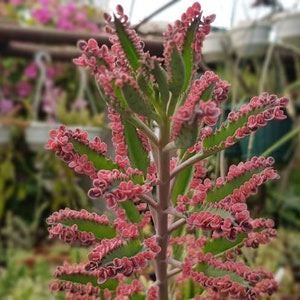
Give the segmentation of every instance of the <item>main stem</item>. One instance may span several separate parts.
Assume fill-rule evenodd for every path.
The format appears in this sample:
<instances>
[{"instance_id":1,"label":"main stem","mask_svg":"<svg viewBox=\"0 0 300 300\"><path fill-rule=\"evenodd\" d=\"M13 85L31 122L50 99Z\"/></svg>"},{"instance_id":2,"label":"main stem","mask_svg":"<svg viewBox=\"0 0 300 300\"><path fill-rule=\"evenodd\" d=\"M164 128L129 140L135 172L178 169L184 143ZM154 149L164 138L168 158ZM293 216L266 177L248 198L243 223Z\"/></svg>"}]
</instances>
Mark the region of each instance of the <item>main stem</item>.
<instances>
[{"instance_id":1,"label":"main stem","mask_svg":"<svg viewBox=\"0 0 300 300\"><path fill-rule=\"evenodd\" d=\"M167 259L167 250L169 237L168 230L168 213L165 213L169 206L170 190L170 155L168 151L163 151L164 146L169 142L169 125L167 121L160 129L160 143L158 151L158 175L159 179L158 194L157 219L156 234L157 232L157 240L158 244L161 248L161 250L155 259L155 265L156 283L159 289L158 294L158 299L163 300L169 300L168 287L168 277L167 270L168 266Z\"/></svg>"}]
</instances>

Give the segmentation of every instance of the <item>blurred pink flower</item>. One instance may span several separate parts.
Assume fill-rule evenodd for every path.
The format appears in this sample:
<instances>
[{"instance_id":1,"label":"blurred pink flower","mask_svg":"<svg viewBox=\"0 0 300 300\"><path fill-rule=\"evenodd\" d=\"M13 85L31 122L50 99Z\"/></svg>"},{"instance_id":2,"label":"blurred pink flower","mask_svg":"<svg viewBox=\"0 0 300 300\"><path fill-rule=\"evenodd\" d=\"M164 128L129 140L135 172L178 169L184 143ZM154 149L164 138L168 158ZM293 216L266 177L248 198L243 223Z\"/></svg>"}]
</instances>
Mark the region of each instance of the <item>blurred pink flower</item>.
<instances>
[{"instance_id":1,"label":"blurred pink flower","mask_svg":"<svg viewBox=\"0 0 300 300\"><path fill-rule=\"evenodd\" d=\"M86 23L87 21L87 17L86 13L82 11L78 11L78 13L77 11L74 18L76 22L82 23Z\"/></svg>"},{"instance_id":2,"label":"blurred pink flower","mask_svg":"<svg viewBox=\"0 0 300 300\"><path fill-rule=\"evenodd\" d=\"M69 19L72 15L73 14L76 12L76 4L72 2L68 2L70 3L66 3L65 5L61 5L59 13L59 17L62 18Z\"/></svg>"},{"instance_id":3,"label":"blurred pink flower","mask_svg":"<svg viewBox=\"0 0 300 300\"><path fill-rule=\"evenodd\" d=\"M86 100L82 98L78 98L78 100L77 98L73 105L73 108L77 111L79 111L86 107L87 105L88 104Z\"/></svg>"},{"instance_id":4,"label":"blurred pink flower","mask_svg":"<svg viewBox=\"0 0 300 300\"><path fill-rule=\"evenodd\" d=\"M24 81L20 81L18 85L18 95L21 97L26 97L31 93L32 89L32 87L28 82Z\"/></svg>"},{"instance_id":5,"label":"blurred pink flower","mask_svg":"<svg viewBox=\"0 0 300 300\"><path fill-rule=\"evenodd\" d=\"M24 1L22 0L9 0L9 4L21 5Z\"/></svg>"},{"instance_id":6,"label":"blurred pink flower","mask_svg":"<svg viewBox=\"0 0 300 300\"><path fill-rule=\"evenodd\" d=\"M62 19L58 20L57 26L59 29L70 30L74 30L76 28L71 21L64 19L66 18L60 18Z\"/></svg>"},{"instance_id":7,"label":"blurred pink flower","mask_svg":"<svg viewBox=\"0 0 300 300\"><path fill-rule=\"evenodd\" d=\"M50 79L48 79L45 84L45 90L42 101L42 107L43 111L47 114L49 119L55 119L55 114L57 107L57 102L56 100L60 98L62 92L61 88L57 87L55 87L53 81Z\"/></svg>"},{"instance_id":8,"label":"blurred pink flower","mask_svg":"<svg viewBox=\"0 0 300 300\"><path fill-rule=\"evenodd\" d=\"M28 78L33 79L37 77L37 73L38 73L37 67L35 63L32 63L30 64L25 68L24 73Z\"/></svg>"},{"instance_id":9,"label":"blurred pink flower","mask_svg":"<svg viewBox=\"0 0 300 300\"><path fill-rule=\"evenodd\" d=\"M7 99L0 99L0 115L3 115L7 113L13 108L13 104L11 100Z\"/></svg>"},{"instance_id":10,"label":"blurred pink flower","mask_svg":"<svg viewBox=\"0 0 300 300\"><path fill-rule=\"evenodd\" d=\"M44 24L48 23L51 19L52 18L51 13L48 8L44 7L40 8L38 8L32 11L32 17L34 18L41 23Z\"/></svg>"}]
</instances>

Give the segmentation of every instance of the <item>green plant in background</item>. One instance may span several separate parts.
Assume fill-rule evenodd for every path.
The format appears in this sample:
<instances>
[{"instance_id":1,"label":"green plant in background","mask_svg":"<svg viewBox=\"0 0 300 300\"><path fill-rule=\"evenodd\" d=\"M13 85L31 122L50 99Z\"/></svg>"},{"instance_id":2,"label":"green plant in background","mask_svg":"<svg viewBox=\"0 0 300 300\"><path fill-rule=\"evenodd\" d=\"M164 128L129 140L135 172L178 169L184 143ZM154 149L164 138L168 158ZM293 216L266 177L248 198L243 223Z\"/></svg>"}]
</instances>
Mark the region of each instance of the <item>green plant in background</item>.
<instances>
[{"instance_id":1,"label":"green plant in background","mask_svg":"<svg viewBox=\"0 0 300 300\"><path fill-rule=\"evenodd\" d=\"M94 81L83 71L78 72L78 68L72 64L60 62L51 61L51 58L47 52L37 52L35 61L29 61L25 59L15 59L11 57L5 57L0 62L0 71L4 75L1 79L0 86L0 98L1 102L0 113L3 118L6 116L3 106L10 101L12 107L18 106L19 110L12 119L7 121L8 125L15 124L22 128L28 126L27 122L33 119L50 122L87 126L104 126L104 104L94 100L98 92L94 85Z\"/></svg>"},{"instance_id":2,"label":"green plant in background","mask_svg":"<svg viewBox=\"0 0 300 300\"><path fill-rule=\"evenodd\" d=\"M35 251L30 251L14 247L10 249L9 254L6 258L6 265L4 269L1 265L0 268L0 298L3 300L55 300L65 299L63 295L53 295L48 288L54 266L54 264L67 258L71 262L77 262L86 253L75 248L71 249L71 250L63 245L57 245L55 246L47 244L44 248L33 250Z\"/></svg>"},{"instance_id":3,"label":"green plant in background","mask_svg":"<svg viewBox=\"0 0 300 300\"><path fill-rule=\"evenodd\" d=\"M12 300L10 299L19 300L30 299L35 300L42 299L46 300L63 299L54 297L49 291L47 282L51 276L51 272L46 262L39 262L37 265L35 270L30 269L24 265L16 265L16 261L11 258L8 264L5 269L0 269L0 295L1 299L6 300Z\"/></svg>"},{"instance_id":4,"label":"green plant in background","mask_svg":"<svg viewBox=\"0 0 300 300\"><path fill-rule=\"evenodd\" d=\"M299 231L287 229L283 227L278 229L278 239L274 240L269 244L259 248L253 256L247 256L252 265L258 266L262 266L276 273L277 280L279 281L279 291L278 295L284 299L296 299L299 294L300 280L299 272L300 268L299 262L300 246Z\"/></svg>"},{"instance_id":5,"label":"green plant in background","mask_svg":"<svg viewBox=\"0 0 300 300\"><path fill-rule=\"evenodd\" d=\"M4 264L11 249L25 249L29 250L46 241L46 225L43 219L50 213L59 208L67 207L79 208L84 207L88 208L90 205L84 186L80 185L81 179L62 162L56 159L53 153L33 153L27 149L21 136L19 130L15 130L10 144L6 146L1 146L0 176L1 198L0 224L1 228L0 235L0 262Z\"/></svg>"},{"instance_id":6,"label":"green plant in background","mask_svg":"<svg viewBox=\"0 0 300 300\"><path fill-rule=\"evenodd\" d=\"M284 249L282 258L281 263L283 265L289 266L291 270L293 278L293 280L299 284L300 282L300 249L299 236L299 232L295 231L291 231L287 232L284 232L284 234L282 237L283 243L283 247Z\"/></svg>"},{"instance_id":7,"label":"green plant in background","mask_svg":"<svg viewBox=\"0 0 300 300\"><path fill-rule=\"evenodd\" d=\"M50 285L53 292L66 291L66 298L84 297L88 299L222 299L253 299L274 293L278 287L273 275L260 269L254 270L247 266L243 258L244 249L255 248L270 241L277 234L272 219L252 219L245 200L257 192L259 186L279 176L273 168L274 159L258 157L230 166L226 174L220 174L218 168L212 167L216 160L215 155L233 145L273 120L283 120L287 99L263 93L238 109L229 113L225 122L218 124L230 85L212 72L206 72L197 79L197 70L201 57L201 47L215 16L203 17L200 4L195 2L165 34L163 59L150 56L140 38L129 26L128 19L121 6L117 6L117 16L105 16L109 25L107 31L113 44L110 50L106 45L99 47L94 39L78 43L83 55L73 61L78 65L89 68L93 73L97 82L101 100L108 104L112 140L116 153L114 159L107 154L107 146L99 137L89 140L86 133L80 129L72 130L63 125L50 132L50 137L46 147L51 150L76 173L87 175L94 182L87 195L97 203L105 203L110 215L83 210L78 211L67 208L54 212L47 220L51 238L57 237L66 242L79 244L90 248L87 256L81 263L60 265L54 273L56 280Z\"/></svg>"},{"instance_id":8,"label":"green plant in background","mask_svg":"<svg viewBox=\"0 0 300 300\"><path fill-rule=\"evenodd\" d=\"M51 153L43 153L38 153L38 160L41 164L38 166L38 170L40 173L41 183L46 193L49 193L49 198L52 200L48 202L51 212L62 207L70 206L77 209L84 207L87 208L91 205L86 194L86 191L84 190L85 186L81 184L82 179L69 169L65 164L60 161Z\"/></svg>"},{"instance_id":9,"label":"green plant in background","mask_svg":"<svg viewBox=\"0 0 300 300\"><path fill-rule=\"evenodd\" d=\"M89 79L85 70L81 68L78 68L79 72L79 78L76 78L76 84L71 84L69 90L72 90L72 93L68 92L62 92L60 96L56 101L56 106L54 116L57 121L63 124L68 125L72 125L91 126L101 128L105 127L105 117L103 105L99 101L95 101L98 91L94 88ZM64 81L68 82L72 78L64 76ZM70 101L70 94L72 94L74 99L73 101ZM73 73L71 70L70 75ZM77 89L76 94L74 91Z\"/></svg>"},{"instance_id":10,"label":"green plant in background","mask_svg":"<svg viewBox=\"0 0 300 300\"><path fill-rule=\"evenodd\" d=\"M3 56L0 61L1 78L0 83L0 126L5 125L10 129L11 138L6 145L0 145L0 191L1 195L0 208L0 261L6 261L7 245L13 242L15 247L30 249L45 241L46 233L45 217L55 210L66 206L74 208L89 207L83 179L76 175L63 163L54 158L54 154L41 151L37 153L29 148L24 133L25 129L33 117L49 122L77 121L73 124L103 126L103 104L98 102L93 106L94 93L98 93L93 81L89 76L82 85L78 68L72 64L48 60L44 65L45 77L39 96L37 95L39 76L39 70L37 62L22 58ZM0 15L19 20L25 15L41 8L42 2L35 2L32 7L32 1L22 1L18 4L0 3L1 9ZM69 14L71 20L80 10L76 3L66 5L60 1L51 1L46 4L53 14L55 3L61 2L60 6ZM91 30L90 24L94 29L99 28L97 23L88 21L84 30ZM79 96L88 99L83 107L74 102L81 100ZM36 95L41 104L36 110L33 106ZM57 103L58 95L63 95L64 101ZM59 109L61 119L57 119L57 114ZM40 217L35 218L38 211ZM93 14L92 9L87 15ZM70 15L68 9L74 12ZM54 24L50 22L44 25ZM78 23L72 25L81 26ZM84 90L81 96L80 90Z\"/></svg>"},{"instance_id":11,"label":"green plant in background","mask_svg":"<svg viewBox=\"0 0 300 300\"><path fill-rule=\"evenodd\" d=\"M104 128L105 126L105 116L104 112L101 112L92 114L88 108L87 108L85 103L83 103L83 107L77 107L74 105L68 110L66 103L66 98L63 96L59 99L56 114L57 118L60 123L68 125L76 125L93 127ZM76 104L79 102L75 103Z\"/></svg>"},{"instance_id":12,"label":"green plant in background","mask_svg":"<svg viewBox=\"0 0 300 300\"><path fill-rule=\"evenodd\" d=\"M34 212L34 216L33 220L29 224L22 218L14 214L10 211L7 212L5 216L5 222L6 226L2 228L1 236L7 243L6 247L8 252L12 249L32 249L36 242L37 237L39 233L40 221L42 214L48 205L47 203L43 203L43 205L39 206Z\"/></svg>"},{"instance_id":13,"label":"green plant in background","mask_svg":"<svg viewBox=\"0 0 300 300\"><path fill-rule=\"evenodd\" d=\"M4 213L6 203L11 197L14 191L13 185L12 184L15 180L15 170L14 165L12 159L13 154L11 150L11 149L2 146L0 153L0 192L2 196L2 200L0 202L0 218L2 218Z\"/></svg>"}]
</instances>

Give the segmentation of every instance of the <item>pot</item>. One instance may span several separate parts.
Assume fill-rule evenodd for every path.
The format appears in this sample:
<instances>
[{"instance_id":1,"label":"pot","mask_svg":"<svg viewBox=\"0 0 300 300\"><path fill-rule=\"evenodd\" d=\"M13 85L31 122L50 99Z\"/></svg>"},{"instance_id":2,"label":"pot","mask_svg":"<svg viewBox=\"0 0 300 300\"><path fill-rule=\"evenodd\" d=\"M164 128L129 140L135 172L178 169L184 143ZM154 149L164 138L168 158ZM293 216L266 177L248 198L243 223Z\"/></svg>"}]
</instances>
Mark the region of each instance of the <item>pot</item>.
<instances>
[{"instance_id":1,"label":"pot","mask_svg":"<svg viewBox=\"0 0 300 300\"><path fill-rule=\"evenodd\" d=\"M10 139L10 128L8 127L6 127L0 124L0 145L4 145L8 143Z\"/></svg>"},{"instance_id":2,"label":"pot","mask_svg":"<svg viewBox=\"0 0 300 300\"><path fill-rule=\"evenodd\" d=\"M226 60L226 58L230 52L230 41L228 33L223 31L219 31L217 32L211 32L206 38L203 44L202 52L203 56L203 59L208 63L212 63Z\"/></svg>"},{"instance_id":3,"label":"pot","mask_svg":"<svg viewBox=\"0 0 300 300\"><path fill-rule=\"evenodd\" d=\"M283 13L278 14L273 18L274 24L274 29L277 42L282 43L289 44L298 47L300 47L300 12L285 12Z\"/></svg>"},{"instance_id":4,"label":"pot","mask_svg":"<svg viewBox=\"0 0 300 300\"><path fill-rule=\"evenodd\" d=\"M242 22L239 26L235 27L230 31L230 35L232 47L238 57L245 57L245 58L262 56L265 54L269 44L269 34L271 29L271 25L265 22L260 22L254 21L256 22Z\"/></svg>"}]
</instances>

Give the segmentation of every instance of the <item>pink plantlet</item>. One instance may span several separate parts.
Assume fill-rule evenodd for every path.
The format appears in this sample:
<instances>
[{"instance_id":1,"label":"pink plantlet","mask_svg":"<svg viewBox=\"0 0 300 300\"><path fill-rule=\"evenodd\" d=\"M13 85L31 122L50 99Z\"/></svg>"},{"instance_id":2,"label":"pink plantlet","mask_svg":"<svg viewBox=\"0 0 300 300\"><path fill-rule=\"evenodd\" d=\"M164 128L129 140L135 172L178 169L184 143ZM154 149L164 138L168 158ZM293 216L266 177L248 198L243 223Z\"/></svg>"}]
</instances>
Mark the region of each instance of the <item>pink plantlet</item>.
<instances>
[{"instance_id":1,"label":"pink plantlet","mask_svg":"<svg viewBox=\"0 0 300 300\"><path fill-rule=\"evenodd\" d=\"M232 146L273 120L285 119L284 110L288 103L287 99L265 93L254 97L236 111L230 112L224 123L220 120L231 85L209 70L196 77L201 59L201 49L215 16L204 17L200 4L196 2L164 33L163 58L154 57L144 50L144 43L132 28L123 8L118 4L115 15L105 14L108 35L112 46L100 45L93 38L77 43L82 55L73 61L78 66L88 68L95 78L99 91L99 99L107 104L114 153L107 152L108 147L99 137L89 140L86 132L79 129L70 130L65 125L51 131L46 148L51 150L75 172L88 176L92 181L87 195L95 204L103 202L106 206L102 213L64 209L52 214L47 220L50 237L90 247L86 261L76 265L65 264L55 270L56 281L50 285L53 292L65 291L67 299L135 299L168 300L174 296L178 299L252 299L270 295L276 291L277 285L272 274L261 270L253 270L242 260L243 247L256 248L277 236L272 220L252 218L247 205L247 198L257 192L258 188L270 180L280 178L274 168L274 158L253 157L249 160L232 165L221 175L210 163L217 160L217 153ZM84 16L77 15L77 20L84 20Z\"/></svg>"}]
</instances>

